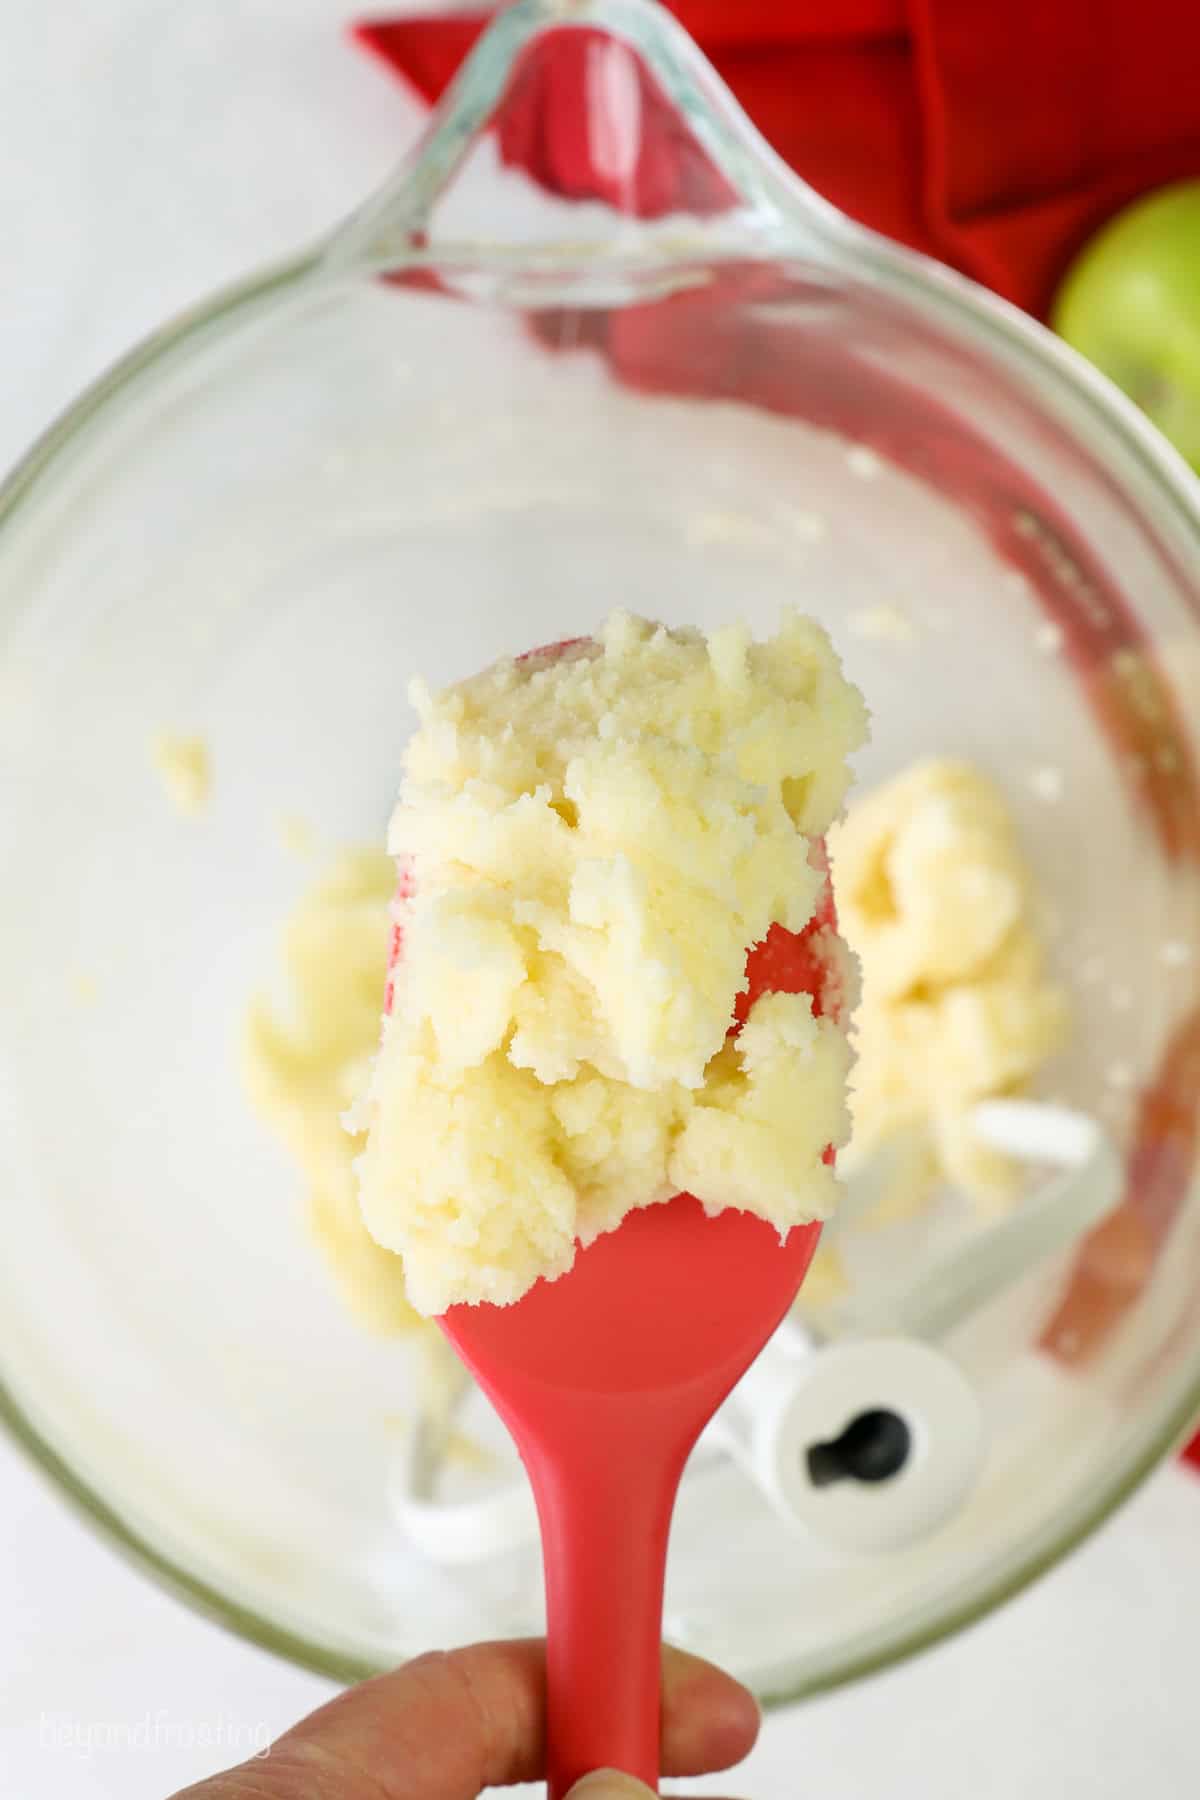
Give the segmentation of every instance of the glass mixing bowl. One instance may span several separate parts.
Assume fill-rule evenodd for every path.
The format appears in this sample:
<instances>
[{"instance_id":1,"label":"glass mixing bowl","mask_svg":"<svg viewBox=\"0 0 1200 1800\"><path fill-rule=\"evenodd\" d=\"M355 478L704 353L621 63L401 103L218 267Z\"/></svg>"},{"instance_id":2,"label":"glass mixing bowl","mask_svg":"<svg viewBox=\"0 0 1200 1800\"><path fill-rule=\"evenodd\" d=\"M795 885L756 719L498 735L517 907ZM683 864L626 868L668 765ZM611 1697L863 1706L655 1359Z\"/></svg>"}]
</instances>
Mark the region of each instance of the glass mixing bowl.
<instances>
[{"instance_id":1,"label":"glass mixing bowl","mask_svg":"<svg viewBox=\"0 0 1200 1800\"><path fill-rule=\"evenodd\" d=\"M706 1454L686 1484L673 1545L666 1623L672 1635L734 1665L768 1697L792 1696L903 1654L978 1615L1077 1543L1176 1441L1200 1403L1200 1194L1193 1181L1200 1044L1195 733L1200 677L1200 489L1116 391L1038 327L955 276L857 229L790 178L670 18L643 0L525 0L497 19L407 165L374 201L313 250L176 321L91 390L14 472L0 502L0 763L4 973L0 1334L5 1414L17 1435L100 1524L171 1584L237 1628L309 1664L351 1677L422 1647L537 1626L541 1598L531 1545L458 1567L427 1559L399 1531L391 1501L398 1424L418 1380L411 1346L370 1336L346 1313L303 1230L292 1168L247 1108L235 1056L239 1017L273 961L276 927L311 875L278 844L273 821L296 812L325 844L380 841L409 728L408 676L445 683L503 653L587 631L615 605L701 626L741 614L762 631L792 602L826 621L875 712L865 782L928 752L973 758L1006 789L1051 906L1076 1028L1041 1091L1101 1120L1121 1153L1123 1199L1103 1226L970 1310L945 1345L978 1394L989 1437L984 1469L966 1504L924 1541L870 1558L824 1547L784 1525L734 1465ZM161 730L203 733L214 761L214 794L201 818L171 815L149 763Z\"/></svg>"}]
</instances>

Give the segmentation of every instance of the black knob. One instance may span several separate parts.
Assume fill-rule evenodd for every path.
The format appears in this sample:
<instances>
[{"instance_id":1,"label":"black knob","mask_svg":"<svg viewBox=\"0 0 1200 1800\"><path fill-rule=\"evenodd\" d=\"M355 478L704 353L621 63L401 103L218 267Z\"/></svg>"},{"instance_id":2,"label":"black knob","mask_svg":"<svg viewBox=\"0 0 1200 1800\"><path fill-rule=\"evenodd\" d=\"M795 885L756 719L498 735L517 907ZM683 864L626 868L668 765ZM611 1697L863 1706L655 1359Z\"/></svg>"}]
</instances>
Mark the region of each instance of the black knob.
<instances>
[{"instance_id":1,"label":"black knob","mask_svg":"<svg viewBox=\"0 0 1200 1800\"><path fill-rule=\"evenodd\" d=\"M851 1421L836 1439L810 1446L806 1455L809 1476L814 1486L821 1488L848 1479L874 1484L890 1479L903 1469L911 1452L912 1434L905 1420L895 1412L880 1408L864 1412Z\"/></svg>"}]
</instances>

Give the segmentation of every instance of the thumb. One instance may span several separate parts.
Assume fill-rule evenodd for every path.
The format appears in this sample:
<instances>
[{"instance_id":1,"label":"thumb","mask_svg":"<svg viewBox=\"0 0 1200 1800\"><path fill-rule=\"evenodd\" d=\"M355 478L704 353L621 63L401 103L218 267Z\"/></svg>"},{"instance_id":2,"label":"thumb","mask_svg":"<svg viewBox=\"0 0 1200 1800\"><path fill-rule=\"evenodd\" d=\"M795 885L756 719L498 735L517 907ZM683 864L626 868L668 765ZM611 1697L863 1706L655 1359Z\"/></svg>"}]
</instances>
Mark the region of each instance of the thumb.
<instances>
[{"instance_id":1,"label":"thumb","mask_svg":"<svg viewBox=\"0 0 1200 1800\"><path fill-rule=\"evenodd\" d=\"M600 1770L585 1775L570 1791L566 1800L656 1800L652 1790L630 1775L612 1770Z\"/></svg>"}]
</instances>

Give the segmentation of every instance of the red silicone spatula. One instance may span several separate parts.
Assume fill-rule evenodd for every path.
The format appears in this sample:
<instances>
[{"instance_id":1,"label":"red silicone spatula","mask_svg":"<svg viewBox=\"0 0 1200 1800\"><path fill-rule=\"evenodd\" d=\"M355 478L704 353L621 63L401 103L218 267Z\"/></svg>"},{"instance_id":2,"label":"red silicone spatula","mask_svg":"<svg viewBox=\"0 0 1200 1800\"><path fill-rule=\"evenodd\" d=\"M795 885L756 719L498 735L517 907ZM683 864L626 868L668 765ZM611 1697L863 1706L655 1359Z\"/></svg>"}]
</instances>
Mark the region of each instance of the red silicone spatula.
<instances>
[{"instance_id":1,"label":"red silicone spatula","mask_svg":"<svg viewBox=\"0 0 1200 1800\"><path fill-rule=\"evenodd\" d=\"M670 1521L683 1466L702 1429L780 1323L796 1295L817 1243L819 1225L796 1227L782 1243L776 1228L750 1214L727 1211L709 1219L697 1199L683 1193L666 1203L635 1211L615 1230L578 1252L572 1271L554 1282L541 1281L514 1306L457 1305L440 1320L447 1335L506 1423L529 1473L540 1517L548 1615L548 1755L550 1800L560 1800L586 1771L615 1766L656 1787L659 1763L659 1677L664 1575ZM759 993L808 992L823 1011L829 974L810 940L835 919L828 885L818 915L800 935L775 926L747 958L747 987L736 1011L739 1023ZM403 952L397 931L392 960Z\"/></svg>"}]
</instances>

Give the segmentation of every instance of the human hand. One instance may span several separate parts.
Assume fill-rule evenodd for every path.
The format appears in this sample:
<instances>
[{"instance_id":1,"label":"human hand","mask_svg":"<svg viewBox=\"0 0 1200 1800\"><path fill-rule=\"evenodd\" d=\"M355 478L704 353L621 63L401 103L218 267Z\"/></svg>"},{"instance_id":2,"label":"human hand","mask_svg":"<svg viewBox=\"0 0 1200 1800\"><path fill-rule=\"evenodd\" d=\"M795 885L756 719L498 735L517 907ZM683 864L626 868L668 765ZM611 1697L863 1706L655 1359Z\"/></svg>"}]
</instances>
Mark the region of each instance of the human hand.
<instances>
[{"instance_id":1,"label":"human hand","mask_svg":"<svg viewBox=\"0 0 1200 1800\"><path fill-rule=\"evenodd\" d=\"M259 1757L177 1794L174 1800L476 1800L484 1788L538 1780L545 1776L544 1644L531 1640L479 1645L458 1651L421 1656L396 1671L352 1688L300 1722ZM759 1729L758 1705L744 1688L712 1666L679 1650L665 1649L663 1663L662 1710L662 1762L664 1776L690 1776L724 1769L741 1760L752 1747ZM577 1784L568 1800L651 1800L650 1790L628 1776L598 1771Z\"/></svg>"}]
</instances>

